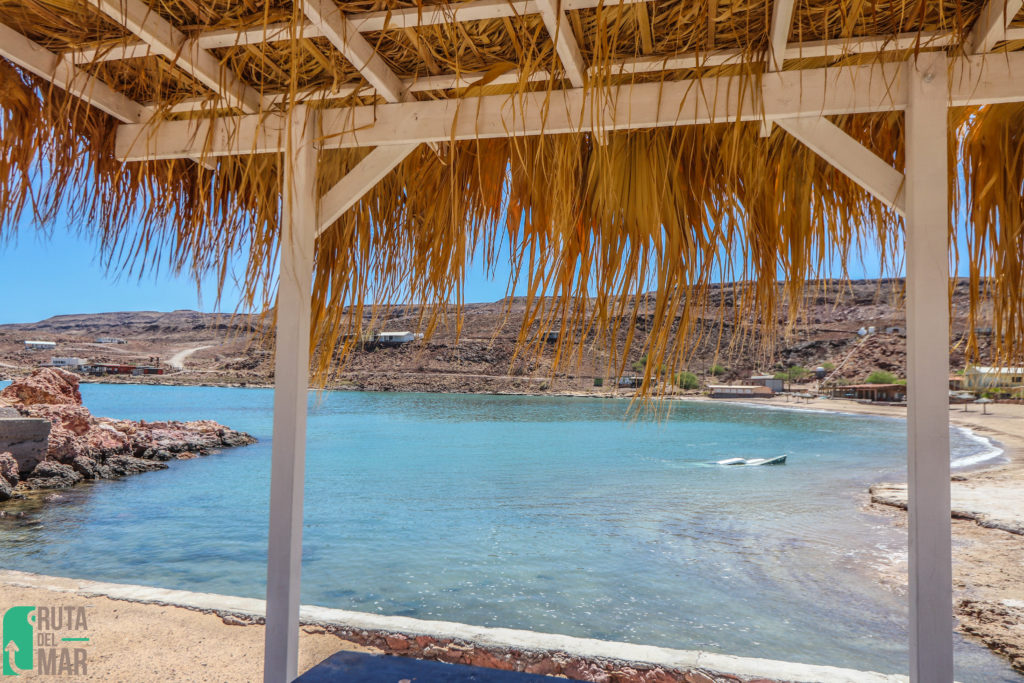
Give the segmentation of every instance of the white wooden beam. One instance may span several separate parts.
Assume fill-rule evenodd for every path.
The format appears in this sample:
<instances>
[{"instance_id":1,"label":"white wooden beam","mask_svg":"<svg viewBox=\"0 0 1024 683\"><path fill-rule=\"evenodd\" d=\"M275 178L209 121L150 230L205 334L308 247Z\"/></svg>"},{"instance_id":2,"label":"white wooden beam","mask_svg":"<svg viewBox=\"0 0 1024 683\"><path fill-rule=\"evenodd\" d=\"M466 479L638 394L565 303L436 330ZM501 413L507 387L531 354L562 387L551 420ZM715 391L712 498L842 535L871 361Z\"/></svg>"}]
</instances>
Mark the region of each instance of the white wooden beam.
<instances>
[{"instance_id":1,"label":"white wooden beam","mask_svg":"<svg viewBox=\"0 0 1024 683\"><path fill-rule=\"evenodd\" d=\"M987 0L979 16L967 37L967 52L974 54L989 52L997 43L1007 39L1007 27L1024 5L1024 0Z\"/></svg>"},{"instance_id":2,"label":"white wooden beam","mask_svg":"<svg viewBox=\"0 0 1024 683\"><path fill-rule=\"evenodd\" d=\"M464 72L457 75L442 75L403 80L403 86L408 93L465 88L471 86L486 75L481 72ZM337 88L314 89L297 92L295 101L307 103L311 102L347 98L355 94L370 94L371 87L363 83L344 84ZM184 113L208 110L217 103L207 98L187 98L169 108L170 113ZM488 85L505 85L519 83L521 76L519 72L508 72L489 80ZM265 102L271 105L280 105L289 101L292 96L289 92L272 92L264 94ZM546 81L551 77L546 71L536 71L526 77L526 82Z\"/></svg>"},{"instance_id":3,"label":"white wooden beam","mask_svg":"<svg viewBox=\"0 0 1024 683\"><path fill-rule=\"evenodd\" d=\"M905 82L908 102L906 112L906 258L908 394L908 462L910 657L911 680L915 683L953 683L953 640L948 373L950 326L948 293L950 272L948 246L950 217L947 158L948 118L947 62L940 53L926 53L909 62Z\"/></svg>"},{"instance_id":4,"label":"white wooden beam","mask_svg":"<svg viewBox=\"0 0 1024 683\"><path fill-rule=\"evenodd\" d=\"M129 30L152 48L152 52L164 56L179 68L224 97L232 105L248 113L257 113L261 107L261 100L258 92L243 82L228 69L222 66L217 58L199 46L140 0L87 0L106 15Z\"/></svg>"},{"instance_id":5,"label":"white wooden beam","mask_svg":"<svg viewBox=\"0 0 1024 683\"><path fill-rule=\"evenodd\" d=\"M348 173L320 198L320 203L318 236L326 230L364 195L415 150L418 144L410 144L376 148L365 157Z\"/></svg>"},{"instance_id":6,"label":"white wooden beam","mask_svg":"<svg viewBox=\"0 0 1024 683\"><path fill-rule=\"evenodd\" d=\"M957 38L951 31L936 31L884 37L841 39L790 44L786 49L785 59L792 59L831 56L839 57L870 52L904 51L919 47L941 47L955 44ZM682 53L665 57L638 57L614 61L608 69L612 75L634 74L700 68L742 63L746 53L736 48L697 53ZM402 79L407 93L465 88L484 77L484 72L465 72L417 78ZM298 100L306 102L347 98L358 92L369 94L369 89L361 84L348 84L337 87L299 92ZM170 113L185 113L210 109L210 98L187 98L169 109ZM491 85L517 84L523 76L517 71L511 71L493 78ZM284 103L292 94L285 92L264 93L265 102L271 105ZM526 76L527 82L548 81L551 75L545 71L535 71ZM588 74L593 77L606 67L595 65L588 68Z\"/></svg>"},{"instance_id":7,"label":"white wooden beam","mask_svg":"<svg viewBox=\"0 0 1024 683\"><path fill-rule=\"evenodd\" d=\"M581 89L472 97L324 110L322 123L326 147L339 148L532 135L544 133L590 132L597 126L607 131L754 119L762 114L761 102L751 80L740 75L691 81L684 81L617 86L595 94ZM765 91L763 108L774 116L842 113L900 108L901 90L890 87L902 68L897 64L780 73L779 86ZM173 158L198 147L213 155L281 151L281 115L258 116L162 122L158 128L124 125L118 133L118 156L123 159ZM851 78L862 87L848 87Z\"/></svg>"},{"instance_id":8,"label":"white wooden beam","mask_svg":"<svg viewBox=\"0 0 1024 683\"><path fill-rule=\"evenodd\" d=\"M288 127L282 194L281 254L276 312L276 334L273 421L264 667L264 683L287 683L297 677L303 506L310 341L311 290L315 248L317 193L316 175L315 116L306 116L306 107L294 108Z\"/></svg>"},{"instance_id":9,"label":"white wooden beam","mask_svg":"<svg viewBox=\"0 0 1024 683\"><path fill-rule=\"evenodd\" d=\"M345 57L364 77L374 87L390 102L403 102L407 94L402 82L388 66L383 59L342 13L333 0L303 0L303 10L311 22Z\"/></svg>"},{"instance_id":10,"label":"white wooden beam","mask_svg":"<svg viewBox=\"0 0 1024 683\"><path fill-rule=\"evenodd\" d=\"M1006 41L1017 41L1024 40L1024 27L1008 27L1006 31L1005 37Z\"/></svg>"},{"instance_id":11,"label":"white wooden beam","mask_svg":"<svg viewBox=\"0 0 1024 683\"><path fill-rule=\"evenodd\" d=\"M897 35L858 37L791 43L785 48L785 59L804 59L830 56L839 57L855 54L898 51L905 51L917 48L930 48L951 46L957 44L957 35L951 31L936 31L910 32Z\"/></svg>"},{"instance_id":12,"label":"white wooden beam","mask_svg":"<svg viewBox=\"0 0 1024 683\"><path fill-rule=\"evenodd\" d=\"M361 33L409 28L450 23L539 14L535 0L474 0L469 2L440 4L352 14L346 17L354 29ZM241 45L288 40L291 34L291 24L285 21L268 24L259 23L242 29L215 29L201 33L196 39L198 46L206 50ZM77 63L145 56L146 43L135 41L110 50L99 47L88 47L70 53ZM609 12L620 5L626 6L652 0L617 0L611 5L606 0L563 0L562 11L589 9L602 6ZM319 27L307 21L302 27L301 34L305 39L323 36Z\"/></svg>"},{"instance_id":13,"label":"white wooden beam","mask_svg":"<svg viewBox=\"0 0 1024 683\"><path fill-rule=\"evenodd\" d=\"M682 53L665 57L639 57L613 61L607 69L612 75L650 73L665 71L692 69L742 63L747 53L738 49L728 49L697 53ZM588 68L588 74L593 76L606 68L600 65L594 65Z\"/></svg>"},{"instance_id":14,"label":"white wooden beam","mask_svg":"<svg viewBox=\"0 0 1024 683\"><path fill-rule=\"evenodd\" d=\"M573 89L542 93L496 95L323 110L324 148L345 148L579 132L649 128L712 123L904 110L907 104L903 63L878 64L778 72L755 93L751 79L739 76L708 77L701 79L618 86L595 92ZM238 116L121 126L117 136L117 154L120 159L175 158L199 152L215 156L282 151L282 115L272 114L263 116ZM1024 101L1024 53L1009 53L997 59L952 59L951 107Z\"/></svg>"},{"instance_id":15,"label":"white wooden beam","mask_svg":"<svg viewBox=\"0 0 1024 683\"><path fill-rule=\"evenodd\" d=\"M795 4L795 0L774 0L771 23L768 49L766 57L766 70L770 72L781 71L785 57Z\"/></svg>"},{"instance_id":16,"label":"white wooden beam","mask_svg":"<svg viewBox=\"0 0 1024 683\"><path fill-rule=\"evenodd\" d=\"M557 53L567 76L574 88L581 88L585 85L586 69L581 52L559 0L536 0L536 5L551 39L555 45Z\"/></svg>"},{"instance_id":17,"label":"white wooden beam","mask_svg":"<svg viewBox=\"0 0 1024 683\"><path fill-rule=\"evenodd\" d=\"M67 53L67 57L77 64L88 64L100 62L130 59L146 57L154 54L153 48L145 42L133 39L127 39L120 44L108 44L78 49Z\"/></svg>"},{"instance_id":18,"label":"white wooden beam","mask_svg":"<svg viewBox=\"0 0 1024 683\"><path fill-rule=\"evenodd\" d=\"M781 71L784 63L795 4L795 0L774 0L772 14L769 37L769 42L765 62L765 73L771 73ZM760 137L765 138L770 136L773 126L773 120L766 118L761 122Z\"/></svg>"},{"instance_id":19,"label":"white wooden beam","mask_svg":"<svg viewBox=\"0 0 1024 683\"><path fill-rule=\"evenodd\" d=\"M827 119L817 116L778 119L776 123L833 166L839 170L886 205L903 215L905 214L905 202L903 194L904 177L901 173Z\"/></svg>"},{"instance_id":20,"label":"white wooden beam","mask_svg":"<svg viewBox=\"0 0 1024 683\"><path fill-rule=\"evenodd\" d=\"M150 110L111 88L103 82L74 66L70 60L62 56L55 54L4 24L0 24L0 55L24 69L48 81L124 123L139 123L149 118Z\"/></svg>"}]
</instances>

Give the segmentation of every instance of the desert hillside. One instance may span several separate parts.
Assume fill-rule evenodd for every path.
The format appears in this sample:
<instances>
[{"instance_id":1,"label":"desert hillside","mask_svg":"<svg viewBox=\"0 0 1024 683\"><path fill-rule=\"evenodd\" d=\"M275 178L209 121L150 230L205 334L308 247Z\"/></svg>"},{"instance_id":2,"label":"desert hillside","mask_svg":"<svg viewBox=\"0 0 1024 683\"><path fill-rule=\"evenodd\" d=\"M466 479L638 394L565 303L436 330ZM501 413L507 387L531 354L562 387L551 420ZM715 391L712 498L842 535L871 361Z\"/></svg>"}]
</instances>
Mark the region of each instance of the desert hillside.
<instances>
[{"instance_id":1,"label":"desert hillside","mask_svg":"<svg viewBox=\"0 0 1024 683\"><path fill-rule=\"evenodd\" d=\"M141 311L57 316L37 322L0 326L0 378L19 376L57 356L83 358L90 362L162 366L166 374L142 377L104 377L104 381L205 384L266 385L273 381L272 348L257 318L190 311L159 312ZM456 334L454 316L440 323L430 338L395 347L371 346L352 352L331 386L354 389L475 392L612 391L618 376L636 374L642 363L639 343L622 359L625 330L610 344L587 343L579 361L553 374L550 367L554 343L514 360L513 352L526 307L520 298L484 304L467 304L463 310L461 333ZM822 282L804 303L799 321L788 321L784 310L774 323L775 341L769 354L759 342L760 323L734 314L729 285L713 290L711 312L700 322L704 333L693 348L686 369L707 380L714 365L724 372L714 382L741 379L755 372L774 372L796 365L812 368L823 364L839 378L855 381L880 368L901 376L905 373L905 347L902 281ZM960 341L966 332L967 284L960 281L953 291L954 337L949 360L954 370L965 363ZM372 323L373 331L417 330L422 318L417 306L395 307ZM637 338L642 340L650 319L642 301L636 318ZM26 350L25 340L56 341L56 350ZM983 355L988 343L983 330L979 337ZM98 343L100 338L117 338L126 343ZM875 328L875 334L861 336L860 329ZM595 387L595 378L604 379L603 387Z\"/></svg>"}]
</instances>

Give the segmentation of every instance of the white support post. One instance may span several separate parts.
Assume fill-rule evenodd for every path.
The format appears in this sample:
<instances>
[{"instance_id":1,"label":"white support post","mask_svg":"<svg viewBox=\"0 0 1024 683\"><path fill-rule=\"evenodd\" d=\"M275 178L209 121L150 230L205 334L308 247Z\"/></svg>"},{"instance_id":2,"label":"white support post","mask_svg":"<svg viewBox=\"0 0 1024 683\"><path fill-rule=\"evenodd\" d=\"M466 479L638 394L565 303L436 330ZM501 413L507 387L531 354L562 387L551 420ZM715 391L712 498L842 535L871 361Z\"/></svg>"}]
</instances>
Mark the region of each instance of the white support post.
<instances>
[{"instance_id":1,"label":"white support post","mask_svg":"<svg viewBox=\"0 0 1024 683\"><path fill-rule=\"evenodd\" d=\"M947 123L949 97L946 61L940 54L928 53L908 62L906 127L906 258L908 389L908 447L910 662L911 680L917 683L951 683L953 679L953 643L949 424L948 405L949 305Z\"/></svg>"},{"instance_id":2,"label":"white support post","mask_svg":"<svg viewBox=\"0 0 1024 683\"><path fill-rule=\"evenodd\" d=\"M314 131L316 120L302 105L294 109L288 132L288 143L283 162L281 250L276 317L275 379L268 552L264 677L265 683L287 683L297 676L302 533L310 331L310 304L315 238L317 228L316 209L318 201L316 181L317 159Z\"/></svg>"}]
</instances>

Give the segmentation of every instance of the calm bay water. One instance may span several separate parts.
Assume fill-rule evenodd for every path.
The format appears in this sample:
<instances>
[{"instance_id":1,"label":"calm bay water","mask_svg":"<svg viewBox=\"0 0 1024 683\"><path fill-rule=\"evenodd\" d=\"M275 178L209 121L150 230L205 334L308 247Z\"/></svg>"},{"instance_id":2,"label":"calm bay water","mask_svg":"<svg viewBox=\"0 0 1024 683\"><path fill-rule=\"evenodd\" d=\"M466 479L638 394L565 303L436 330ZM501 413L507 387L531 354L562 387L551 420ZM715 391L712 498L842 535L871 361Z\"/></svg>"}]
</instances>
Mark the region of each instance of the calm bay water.
<instances>
[{"instance_id":1,"label":"calm bay water","mask_svg":"<svg viewBox=\"0 0 1024 683\"><path fill-rule=\"evenodd\" d=\"M679 404L660 418L630 417L624 401L458 395L330 393L310 396L302 602L365 611L893 672L906 672L906 600L880 585L877 571L905 553L905 534L885 518L862 511L867 486L875 481L904 479L904 423L900 420L693 403ZM259 444L189 461L172 462L169 470L62 491L22 520L0 519L0 564L7 568L67 576L263 598L269 475L272 391L256 389L83 385L84 402L95 414L134 419L213 419L261 438ZM957 640L958 678L963 681L1018 680L1007 665L983 648ZM731 456L758 457L788 453L785 467L724 469L706 463ZM968 457L986 447L957 432L953 439L957 457Z\"/></svg>"}]
</instances>

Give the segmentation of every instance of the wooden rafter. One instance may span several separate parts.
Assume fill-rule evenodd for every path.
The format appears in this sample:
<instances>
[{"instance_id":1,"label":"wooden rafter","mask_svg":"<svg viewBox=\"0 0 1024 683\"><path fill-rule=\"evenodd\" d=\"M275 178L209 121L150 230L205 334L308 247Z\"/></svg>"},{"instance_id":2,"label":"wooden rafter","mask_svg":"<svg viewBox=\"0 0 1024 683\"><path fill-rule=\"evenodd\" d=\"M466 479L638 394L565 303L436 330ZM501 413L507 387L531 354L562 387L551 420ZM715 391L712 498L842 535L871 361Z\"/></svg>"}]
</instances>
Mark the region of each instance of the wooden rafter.
<instances>
[{"instance_id":1,"label":"wooden rafter","mask_svg":"<svg viewBox=\"0 0 1024 683\"><path fill-rule=\"evenodd\" d=\"M113 89L101 81L78 68L67 58L49 51L6 25L0 24L0 55L37 76L42 78L125 123L140 123L149 118L150 110Z\"/></svg>"},{"instance_id":2,"label":"wooden rafter","mask_svg":"<svg viewBox=\"0 0 1024 683\"><path fill-rule=\"evenodd\" d=\"M976 54L988 52L999 42L1007 39L1007 29L1009 24L1024 5L1024 0L987 0L967 39L967 48L970 53Z\"/></svg>"},{"instance_id":3,"label":"wooden rafter","mask_svg":"<svg viewBox=\"0 0 1024 683\"><path fill-rule=\"evenodd\" d=\"M572 85L577 88L583 87L586 79L586 67L578 44L573 34L567 18L559 0L536 0L536 5L550 37L554 41L557 53L567 76Z\"/></svg>"},{"instance_id":4,"label":"wooden rafter","mask_svg":"<svg viewBox=\"0 0 1024 683\"><path fill-rule=\"evenodd\" d=\"M350 208L358 202L360 198L396 167L417 148L418 142L413 144L378 147L365 157L326 193L320 198L319 227L317 234L321 234Z\"/></svg>"},{"instance_id":5,"label":"wooden rafter","mask_svg":"<svg viewBox=\"0 0 1024 683\"><path fill-rule=\"evenodd\" d=\"M904 51L918 47L942 47L956 44L956 35L950 31L936 31L878 38L839 39L790 44L786 49L785 58L790 59L832 56L838 57L871 52ZM738 63L746 56L741 50L729 49L710 52L687 53L666 57L642 57L625 59L612 63L610 70L611 74L652 73ZM403 79L403 86L409 93L466 88L485 76L483 72L464 72L460 74L445 74L423 78ZM300 101L314 101L347 98L366 89L362 84L351 84L336 88L311 90L300 93ZM181 113L210 109L209 98L188 98L170 108L171 113ZM523 77L518 71L509 71L490 80L490 85L506 85L518 83ZM290 94L286 92L264 94L266 100L270 105L283 103ZM546 81L551 76L545 71L535 71L525 76L527 81ZM596 66L587 69L591 76L604 67Z\"/></svg>"},{"instance_id":6,"label":"wooden rafter","mask_svg":"<svg viewBox=\"0 0 1024 683\"><path fill-rule=\"evenodd\" d=\"M607 131L745 121L903 110L907 99L901 84L908 66L904 62L780 72L755 93L750 79L738 75L611 87L605 97L596 99L584 89L413 102L323 110L322 117L323 149L344 148L585 132L599 128ZM237 116L162 122L156 125L122 125L117 135L117 156L122 159L175 158L204 152L212 156L280 151L285 114ZM950 107L1024 101L1024 81L1013 76L1024 71L1024 53L1011 53L997 60L951 60Z\"/></svg>"},{"instance_id":7,"label":"wooden rafter","mask_svg":"<svg viewBox=\"0 0 1024 683\"><path fill-rule=\"evenodd\" d=\"M898 171L831 122L819 116L778 119L776 123L829 163L888 206L905 216L905 200L903 192L904 176Z\"/></svg>"},{"instance_id":8,"label":"wooden rafter","mask_svg":"<svg viewBox=\"0 0 1024 683\"><path fill-rule=\"evenodd\" d=\"M766 71L780 71L784 62L795 4L795 0L775 0L772 12L769 47L766 59Z\"/></svg>"},{"instance_id":9,"label":"wooden rafter","mask_svg":"<svg viewBox=\"0 0 1024 683\"><path fill-rule=\"evenodd\" d=\"M341 11L333 0L303 0L303 9L306 16L321 35L327 38L382 96L389 102L400 102L406 99L406 90L402 82L388 66L381 57Z\"/></svg>"},{"instance_id":10,"label":"wooden rafter","mask_svg":"<svg viewBox=\"0 0 1024 683\"><path fill-rule=\"evenodd\" d=\"M249 113L259 112L261 105L261 97L259 93L221 65L218 59L197 44L140 0L88 0L92 5L137 36L152 49L153 53L164 56L181 69L217 93L233 106Z\"/></svg>"},{"instance_id":11,"label":"wooden rafter","mask_svg":"<svg viewBox=\"0 0 1024 683\"><path fill-rule=\"evenodd\" d=\"M474 0L464 3L442 4L345 15L349 23L358 33L364 33L487 19L532 15L540 13L536 0ZM205 50L249 44L288 40L291 34L290 23L279 23L260 24L244 28L216 29L200 33L196 38L197 45ZM112 46L108 44L83 48L70 53L76 63L122 59L149 54L148 46L143 41L127 41L123 44ZM608 6L607 0L562 0L562 12ZM301 28L304 38L323 37L320 27L308 20ZM616 0L615 5L643 4L652 0Z\"/></svg>"}]
</instances>

